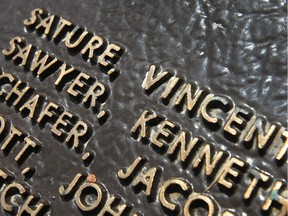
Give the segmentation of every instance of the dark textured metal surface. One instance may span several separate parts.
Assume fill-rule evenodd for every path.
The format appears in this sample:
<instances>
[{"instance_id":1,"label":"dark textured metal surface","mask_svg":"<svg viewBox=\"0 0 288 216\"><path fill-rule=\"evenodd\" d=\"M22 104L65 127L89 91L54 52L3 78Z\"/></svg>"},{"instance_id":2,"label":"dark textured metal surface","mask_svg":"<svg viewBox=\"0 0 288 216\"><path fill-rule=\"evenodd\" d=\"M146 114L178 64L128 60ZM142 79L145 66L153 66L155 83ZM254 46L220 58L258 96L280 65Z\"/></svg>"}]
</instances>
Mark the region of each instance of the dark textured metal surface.
<instances>
[{"instance_id":1,"label":"dark textured metal surface","mask_svg":"<svg viewBox=\"0 0 288 216\"><path fill-rule=\"evenodd\" d=\"M134 205L134 209L146 215L164 215L163 209L155 202L149 203L143 194L135 194L131 188L122 186L117 177L117 171L121 168L129 166L138 155L148 155L150 164L158 164L164 168L164 179L177 176L187 178L193 185L196 192L204 191L207 186L202 175L196 176L183 170L178 163L173 164L148 147L132 139L129 131L144 109L150 108L176 122L180 123L183 128L205 137L208 142L216 143L216 149L220 149L220 145L254 165L274 175L286 179L286 166L275 169L269 157L260 158L253 152L241 147L234 146L216 133L210 131L201 124L198 119L188 119L163 105L159 100L159 94L145 95L141 86L146 73L150 65L155 63L163 67L172 69L187 81L197 81L200 86L209 86L214 93L230 96L236 104L245 103L254 108L256 112L265 116L271 122L278 122L286 127L287 93L286 65L287 53L286 1L277 0L209 1L211 0L183 1L179 2L175 1L61 1L22 1L0 0L0 49L6 48L10 39L15 36L24 36L29 42L86 72L92 74L102 81L110 84L111 92L105 106L110 109L112 116L105 125L99 126L93 113L71 102L65 92L58 93L51 87L56 77L49 77L44 83L34 78L30 72L25 73L22 67L16 66L1 56L0 65L4 72L10 72L45 94L47 98L64 106L92 124L94 133L88 148L96 152L95 162L87 169L83 165L80 155L76 155L73 150L69 150L53 138L49 128L40 129L37 125L31 126L30 122L5 104L0 103L0 114L39 140L43 148L40 154L27 161L26 166L30 164L37 166L37 172L30 182L32 190L41 194L42 198L51 202L51 215L81 215L74 202L63 202L58 192L59 185L70 182L77 173L85 170L96 174L98 180L105 184L110 193L119 194L128 202ZM30 12L38 6L67 19L126 48L117 67L121 69L121 74L114 82L110 83L107 76L100 72L98 66L91 66L83 61L80 55L70 56L62 42L57 45L32 33L24 33L23 20L30 17ZM244 188L240 188L230 197L220 192L218 187L213 187L210 192L223 208L234 208L239 212L244 211L252 215L260 215L259 203L264 200L258 197L250 206L243 205L242 196ZM0 164L14 172L16 176L21 176L21 171L14 162L13 158L5 157L0 153ZM5 214L0 208L0 215Z\"/></svg>"}]
</instances>

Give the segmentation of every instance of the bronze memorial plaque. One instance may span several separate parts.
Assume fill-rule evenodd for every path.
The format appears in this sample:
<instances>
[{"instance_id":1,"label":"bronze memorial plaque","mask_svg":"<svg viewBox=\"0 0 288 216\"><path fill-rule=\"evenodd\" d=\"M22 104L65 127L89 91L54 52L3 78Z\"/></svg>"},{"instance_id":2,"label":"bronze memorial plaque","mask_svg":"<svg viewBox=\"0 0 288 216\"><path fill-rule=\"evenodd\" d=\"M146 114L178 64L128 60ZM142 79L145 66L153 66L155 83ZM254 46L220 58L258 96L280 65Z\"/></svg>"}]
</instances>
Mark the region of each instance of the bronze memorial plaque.
<instances>
[{"instance_id":1,"label":"bronze memorial plaque","mask_svg":"<svg viewBox=\"0 0 288 216\"><path fill-rule=\"evenodd\" d=\"M288 193L287 184L287 156L288 142L287 119L287 0L189 0L184 1L88 0L0 0L0 192L0 215L35 216L119 216L123 215L136 216L188 215L203 216L287 216Z\"/></svg>"}]
</instances>

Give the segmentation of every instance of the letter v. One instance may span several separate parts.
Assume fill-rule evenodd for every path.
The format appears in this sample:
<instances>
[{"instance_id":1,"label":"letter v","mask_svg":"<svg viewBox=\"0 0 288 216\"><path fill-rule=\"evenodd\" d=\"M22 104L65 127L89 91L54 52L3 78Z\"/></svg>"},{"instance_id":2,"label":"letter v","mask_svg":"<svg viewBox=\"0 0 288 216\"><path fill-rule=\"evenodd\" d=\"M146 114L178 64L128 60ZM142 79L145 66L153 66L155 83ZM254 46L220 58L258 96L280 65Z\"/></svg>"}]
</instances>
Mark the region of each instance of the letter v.
<instances>
[{"instance_id":1,"label":"letter v","mask_svg":"<svg viewBox=\"0 0 288 216\"><path fill-rule=\"evenodd\" d=\"M151 65L149 70L146 74L146 76L143 82L142 86L147 94L149 95L150 94L157 88L165 82L167 82L172 76L172 74L166 71L159 72L155 78L155 73L156 67L155 65Z\"/></svg>"}]
</instances>

